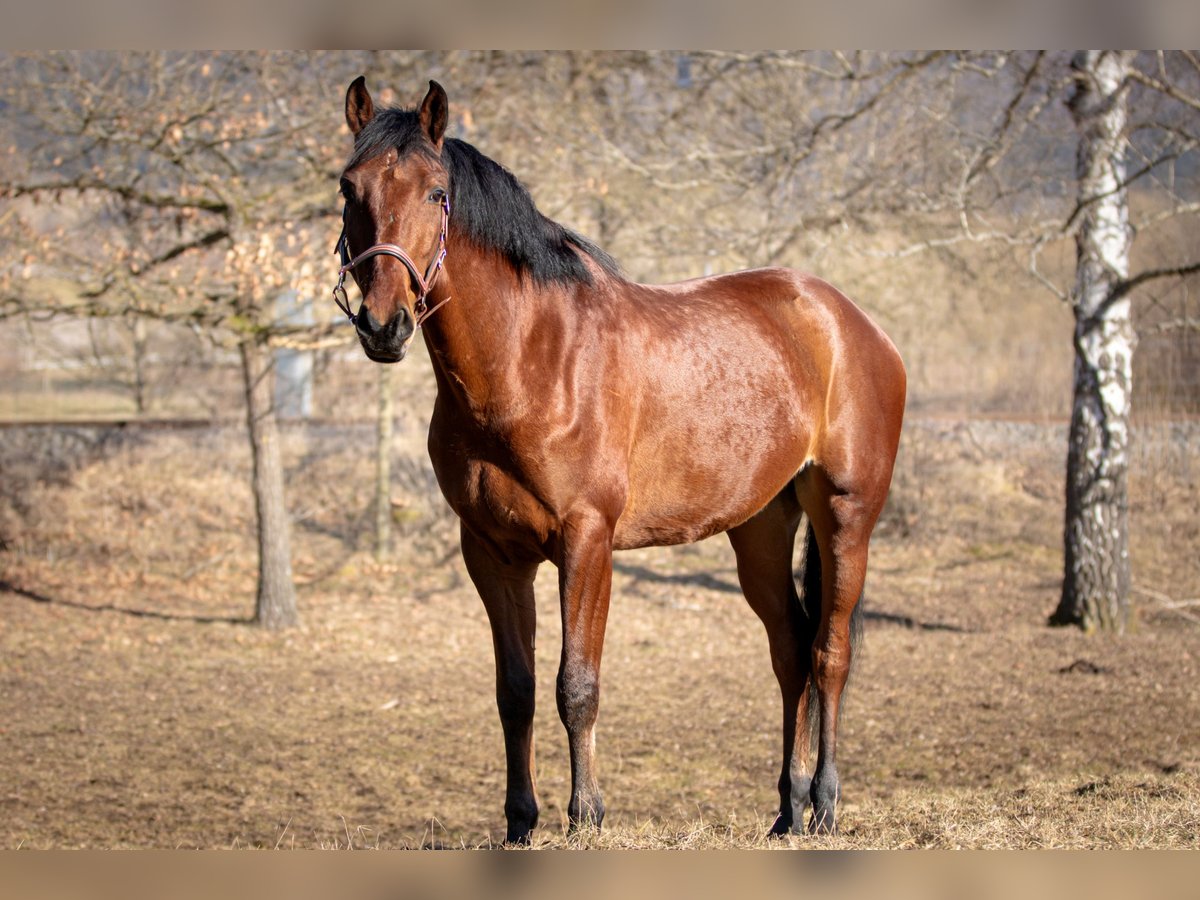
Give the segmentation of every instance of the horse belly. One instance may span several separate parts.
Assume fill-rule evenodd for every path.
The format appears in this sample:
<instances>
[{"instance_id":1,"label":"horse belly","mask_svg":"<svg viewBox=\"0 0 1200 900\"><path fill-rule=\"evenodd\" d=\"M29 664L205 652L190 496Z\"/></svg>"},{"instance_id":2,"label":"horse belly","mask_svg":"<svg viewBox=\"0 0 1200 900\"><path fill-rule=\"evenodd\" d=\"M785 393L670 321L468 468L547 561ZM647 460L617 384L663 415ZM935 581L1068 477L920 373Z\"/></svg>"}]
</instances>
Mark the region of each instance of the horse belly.
<instances>
[{"instance_id":1,"label":"horse belly","mask_svg":"<svg viewBox=\"0 0 1200 900\"><path fill-rule=\"evenodd\" d=\"M809 437L791 416L780 416L771 421L757 420L719 427L697 427L648 447L643 441L631 460L628 499L614 534L617 549L695 542L740 524L758 512L788 484L804 464Z\"/></svg>"},{"instance_id":2,"label":"horse belly","mask_svg":"<svg viewBox=\"0 0 1200 900\"><path fill-rule=\"evenodd\" d=\"M637 365L646 377L640 388L630 450L628 499L616 533L617 545L630 547L684 543L699 540L744 522L769 502L794 477L806 460L820 408L823 384L811 355L800 351L794 336L795 325L787 316L752 314L752 309L734 318L695 308L676 327L640 344Z\"/></svg>"}]
</instances>

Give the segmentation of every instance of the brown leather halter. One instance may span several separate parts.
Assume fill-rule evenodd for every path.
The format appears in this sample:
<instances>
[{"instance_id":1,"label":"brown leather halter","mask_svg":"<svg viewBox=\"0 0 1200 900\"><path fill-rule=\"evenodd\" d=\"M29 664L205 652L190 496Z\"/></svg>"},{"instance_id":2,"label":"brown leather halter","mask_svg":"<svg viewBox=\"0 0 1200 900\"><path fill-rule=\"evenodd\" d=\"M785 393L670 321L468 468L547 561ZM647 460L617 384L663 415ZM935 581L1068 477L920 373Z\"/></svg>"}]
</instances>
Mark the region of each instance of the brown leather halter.
<instances>
[{"instance_id":1,"label":"brown leather halter","mask_svg":"<svg viewBox=\"0 0 1200 900\"><path fill-rule=\"evenodd\" d=\"M355 267L369 258L380 255L391 256L401 261L409 271L419 290L414 306L415 327L420 328L423 322L451 298L446 298L431 308L427 308L426 299L432 288L447 256L446 244L450 207L448 197L443 197L441 204L441 225L438 250L423 274L419 270L409 255L398 245L390 243L376 244L352 258L345 223L346 211L343 207L343 228L334 249L340 256L341 264L338 274L338 281L333 291L334 301L353 325L358 318L352 311L344 286L346 274Z\"/></svg>"}]
</instances>

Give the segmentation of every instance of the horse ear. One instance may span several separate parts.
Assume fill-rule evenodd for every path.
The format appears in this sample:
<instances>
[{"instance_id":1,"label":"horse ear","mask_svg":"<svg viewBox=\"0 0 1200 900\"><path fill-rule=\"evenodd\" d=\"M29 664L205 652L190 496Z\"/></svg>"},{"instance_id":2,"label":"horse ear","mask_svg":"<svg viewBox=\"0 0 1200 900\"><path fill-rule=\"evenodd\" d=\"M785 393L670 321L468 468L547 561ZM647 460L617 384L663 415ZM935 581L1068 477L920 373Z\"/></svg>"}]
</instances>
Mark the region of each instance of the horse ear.
<instances>
[{"instance_id":1,"label":"horse ear","mask_svg":"<svg viewBox=\"0 0 1200 900\"><path fill-rule=\"evenodd\" d=\"M365 77L360 75L350 85L347 91L345 105L345 112L346 120L352 134L356 137L359 133L374 117L375 113L373 101L365 85Z\"/></svg>"},{"instance_id":2,"label":"horse ear","mask_svg":"<svg viewBox=\"0 0 1200 900\"><path fill-rule=\"evenodd\" d=\"M446 93L439 83L431 80L429 84L429 89L422 103L420 110L420 125L436 149L440 152L448 119L448 101Z\"/></svg>"}]
</instances>

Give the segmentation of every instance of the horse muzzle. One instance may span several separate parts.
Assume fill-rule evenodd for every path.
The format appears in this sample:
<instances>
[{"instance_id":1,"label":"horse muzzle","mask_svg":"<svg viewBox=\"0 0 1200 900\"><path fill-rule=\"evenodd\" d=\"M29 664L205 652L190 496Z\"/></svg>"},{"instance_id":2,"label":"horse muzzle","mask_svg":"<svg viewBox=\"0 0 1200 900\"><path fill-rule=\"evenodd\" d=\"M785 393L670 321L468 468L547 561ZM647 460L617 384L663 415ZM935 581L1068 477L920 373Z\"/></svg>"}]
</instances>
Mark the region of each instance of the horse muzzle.
<instances>
[{"instance_id":1,"label":"horse muzzle","mask_svg":"<svg viewBox=\"0 0 1200 900\"><path fill-rule=\"evenodd\" d=\"M368 358L378 363L393 363L401 361L405 356L415 334L416 326L413 317L406 307L400 306L396 313L385 323L379 323L364 302L355 318L355 328L364 351Z\"/></svg>"}]
</instances>

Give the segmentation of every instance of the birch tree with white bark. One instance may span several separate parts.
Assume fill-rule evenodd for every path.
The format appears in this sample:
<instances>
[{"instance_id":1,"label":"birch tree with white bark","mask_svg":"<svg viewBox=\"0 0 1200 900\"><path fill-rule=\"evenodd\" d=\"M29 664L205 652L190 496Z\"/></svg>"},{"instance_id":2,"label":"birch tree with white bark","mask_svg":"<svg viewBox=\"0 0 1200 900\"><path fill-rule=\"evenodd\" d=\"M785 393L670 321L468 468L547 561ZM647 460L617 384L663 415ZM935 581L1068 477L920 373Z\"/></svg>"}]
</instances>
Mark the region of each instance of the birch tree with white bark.
<instances>
[{"instance_id":1,"label":"birch tree with white bark","mask_svg":"<svg viewBox=\"0 0 1200 900\"><path fill-rule=\"evenodd\" d=\"M1065 568L1060 604L1051 619L1058 624L1077 624L1086 630L1124 631L1127 621L1131 580L1128 517L1128 480L1134 341L1130 294L1124 287L1129 275L1132 237L1127 196L1127 139L1129 79L1134 53L1126 51L1086 51L1075 56L1072 65L1078 79L1068 104L1079 132L1077 164L1078 195L1082 209L1076 231L1076 282L1070 298L1075 319L1074 392L1068 448L1064 542Z\"/></svg>"},{"instance_id":2,"label":"birch tree with white bark","mask_svg":"<svg viewBox=\"0 0 1200 900\"><path fill-rule=\"evenodd\" d=\"M1076 83L1067 103L1078 131L1077 173L1076 278L1070 298L1075 320L1074 392L1068 447L1064 541L1065 568L1060 603L1050 619L1055 624L1077 625L1087 631L1123 632L1129 621L1129 600L1132 581L1129 546L1128 481L1130 458L1130 419L1136 339L1132 313L1134 288L1157 278L1186 276L1199 268L1194 259L1160 270L1143 270L1131 279L1131 254L1134 232L1130 224L1129 95L1135 80L1135 53L1128 51L1083 51L1071 59ZM1176 99L1189 100L1182 90L1149 77L1157 89Z\"/></svg>"}]
</instances>

